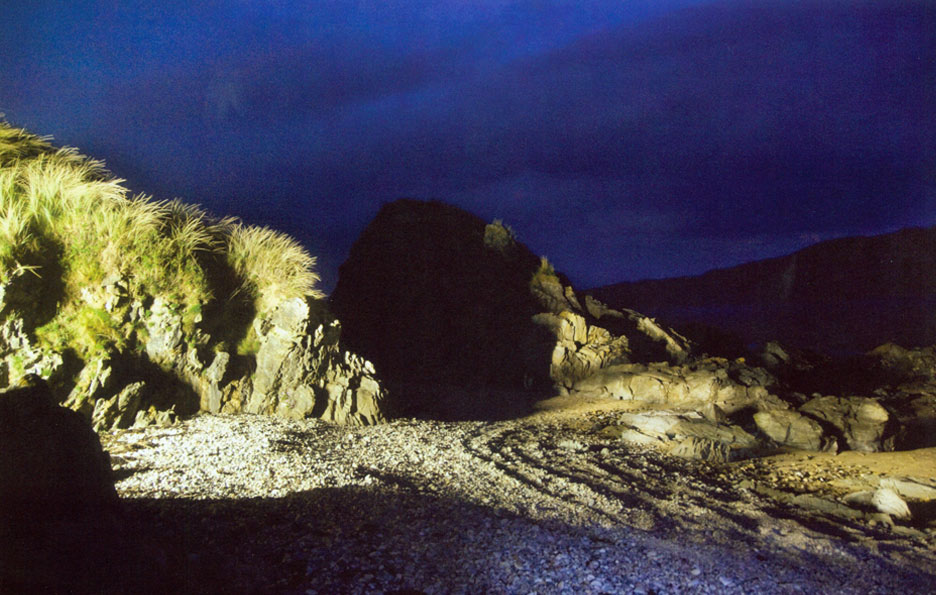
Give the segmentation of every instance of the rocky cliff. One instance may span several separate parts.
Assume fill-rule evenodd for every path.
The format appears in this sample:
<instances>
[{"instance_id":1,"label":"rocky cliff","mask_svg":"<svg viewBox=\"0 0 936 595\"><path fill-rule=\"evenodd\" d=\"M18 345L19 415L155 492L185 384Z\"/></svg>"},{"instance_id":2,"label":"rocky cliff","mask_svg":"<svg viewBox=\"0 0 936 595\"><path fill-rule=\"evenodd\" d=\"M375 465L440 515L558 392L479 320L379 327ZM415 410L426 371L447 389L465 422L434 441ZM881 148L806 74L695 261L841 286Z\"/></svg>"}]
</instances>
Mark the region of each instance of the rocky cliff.
<instances>
[{"instance_id":1,"label":"rocky cliff","mask_svg":"<svg viewBox=\"0 0 936 595\"><path fill-rule=\"evenodd\" d=\"M790 255L684 278L623 283L590 290L591 294L617 308L633 308L680 327L688 323L701 323L733 331L746 343L776 340L798 347L837 353L862 353L888 341L914 348L936 343L936 228L913 229L872 237L855 237L823 242Z\"/></svg>"}]
</instances>

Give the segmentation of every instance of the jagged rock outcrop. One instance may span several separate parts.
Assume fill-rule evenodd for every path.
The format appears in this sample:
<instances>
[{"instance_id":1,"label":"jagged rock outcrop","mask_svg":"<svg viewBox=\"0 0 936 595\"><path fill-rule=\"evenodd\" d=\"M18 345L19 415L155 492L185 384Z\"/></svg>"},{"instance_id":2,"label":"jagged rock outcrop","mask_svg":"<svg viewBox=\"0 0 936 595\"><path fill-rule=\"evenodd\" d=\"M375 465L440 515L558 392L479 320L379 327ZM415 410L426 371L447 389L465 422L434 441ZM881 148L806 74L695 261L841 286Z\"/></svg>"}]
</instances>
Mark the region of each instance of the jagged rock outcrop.
<instances>
[{"instance_id":1,"label":"jagged rock outcrop","mask_svg":"<svg viewBox=\"0 0 936 595\"><path fill-rule=\"evenodd\" d=\"M401 200L384 206L354 245L343 267L330 304L343 323L349 348L374 362L388 380L400 386L427 385L568 391L579 381L608 366L626 363L665 361L679 364L688 358L689 346L684 339L634 311L616 312L586 298L584 306L567 280L515 239L511 231L498 222L488 224L474 215L443 203ZM401 410L433 409L434 403L396 403Z\"/></svg>"},{"instance_id":2,"label":"jagged rock outcrop","mask_svg":"<svg viewBox=\"0 0 936 595\"><path fill-rule=\"evenodd\" d=\"M108 279L103 287L84 290L82 298L117 319L115 323L129 329L122 348L107 348L80 364L68 381L63 354L36 349L31 338L31 324L25 311L7 311L0 329L0 366L5 386L31 373L58 380L60 401L67 407L81 413L98 432L151 424L172 424L177 415L189 415L197 411L266 413L295 418L315 416L339 423L370 424L387 419L383 406L385 392L372 364L340 347L340 323L329 314L320 300L296 298L281 301L271 312L258 314L252 322L257 339L257 354L236 356L216 348L219 342L197 324L187 326L180 308L163 298L130 302L121 279ZM142 335L133 330L138 321L145 331ZM9 298L10 287L3 293Z\"/></svg>"},{"instance_id":3,"label":"jagged rock outcrop","mask_svg":"<svg viewBox=\"0 0 936 595\"><path fill-rule=\"evenodd\" d=\"M571 286L563 286L557 277L539 274L531 284L531 290L541 305L550 309L533 317L535 323L548 329L555 339L550 365L550 377L559 389L565 391L576 389L576 384L609 367L637 361L681 364L689 359L690 347L686 340L672 331L664 328L651 319L631 310L614 311L587 295L583 309Z\"/></svg>"},{"instance_id":4,"label":"jagged rock outcrop","mask_svg":"<svg viewBox=\"0 0 936 595\"><path fill-rule=\"evenodd\" d=\"M270 318L259 321L257 331L261 345L256 357L257 367L253 377L253 388L243 405L243 410L249 413L267 413L296 418L312 416L346 424L371 424L385 420L382 408L384 394L371 363L339 347L340 326L337 320L320 324L312 315L309 302L298 298L282 302Z\"/></svg>"}]
</instances>

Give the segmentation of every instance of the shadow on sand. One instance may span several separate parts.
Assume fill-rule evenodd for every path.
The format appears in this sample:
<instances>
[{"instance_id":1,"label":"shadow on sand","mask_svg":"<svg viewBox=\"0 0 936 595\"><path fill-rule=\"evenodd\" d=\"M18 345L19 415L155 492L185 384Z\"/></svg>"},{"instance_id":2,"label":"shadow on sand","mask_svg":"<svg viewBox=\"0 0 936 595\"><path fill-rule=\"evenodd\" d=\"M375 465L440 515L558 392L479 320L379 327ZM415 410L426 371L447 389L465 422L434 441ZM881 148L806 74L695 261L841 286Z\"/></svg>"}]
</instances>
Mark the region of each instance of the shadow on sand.
<instances>
[{"instance_id":1,"label":"shadow on sand","mask_svg":"<svg viewBox=\"0 0 936 595\"><path fill-rule=\"evenodd\" d=\"M4 542L0 593L306 593L309 589L321 593L367 592L386 593L418 593L429 591L505 592L513 577L515 563L545 574L552 572L556 550L581 563L581 576L568 582L573 591L579 579L587 587L585 563L603 548L624 548L628 555L643 557L644 548L658 539L632 528L577 527L557 521L536 521L499 509L476 505L455 498L413 493L413 486L326 488L275 498L231 500L123 499L119 511L101 523L60 523L39 534L23 534ZM763 550L749 562L756 564L769 584L771 573L796 567L810 573L828 587L846 587L850 577L837 570L842 564L793 550L762 554ZM725 555L745 557L744 551L725 552L695 545L669 562L690 567L706 556L717 565ZM870 560L867 571L887 573L899 581L914 584L923 576L918 570ZM599 570L633 585L647 579L636 572L634 567L620 565Z\"/></svg>"}]
</instances>

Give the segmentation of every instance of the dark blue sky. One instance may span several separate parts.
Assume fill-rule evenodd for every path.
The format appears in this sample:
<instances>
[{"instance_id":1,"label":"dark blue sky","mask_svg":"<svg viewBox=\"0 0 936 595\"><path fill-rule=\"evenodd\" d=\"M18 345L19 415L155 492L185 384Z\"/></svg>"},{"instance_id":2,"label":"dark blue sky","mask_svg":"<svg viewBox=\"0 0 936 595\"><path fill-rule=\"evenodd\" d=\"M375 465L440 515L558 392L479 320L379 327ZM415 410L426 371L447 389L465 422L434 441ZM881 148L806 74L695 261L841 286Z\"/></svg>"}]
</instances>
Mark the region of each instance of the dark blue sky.
<instances>
[{"instance_id":1,"label":"dark blue sky","mask_svg":"<svg viewBox=\"0 0 936 595\"><path fill-rule=\"evenodd\" d=\"M936 2L673 0L448 0L391 2L254 0L132 2L4 1L0 29L0 110L8 121L100 158L136 191L199 202L214 212L278 227L299 237L318 255L328 289L351 244L382 203L401 197L438 198L510 224L534 251L546 255L580 287L633 279L687 274L789 252L824 238L936 224Z\"/></svg>"}]
</instances>

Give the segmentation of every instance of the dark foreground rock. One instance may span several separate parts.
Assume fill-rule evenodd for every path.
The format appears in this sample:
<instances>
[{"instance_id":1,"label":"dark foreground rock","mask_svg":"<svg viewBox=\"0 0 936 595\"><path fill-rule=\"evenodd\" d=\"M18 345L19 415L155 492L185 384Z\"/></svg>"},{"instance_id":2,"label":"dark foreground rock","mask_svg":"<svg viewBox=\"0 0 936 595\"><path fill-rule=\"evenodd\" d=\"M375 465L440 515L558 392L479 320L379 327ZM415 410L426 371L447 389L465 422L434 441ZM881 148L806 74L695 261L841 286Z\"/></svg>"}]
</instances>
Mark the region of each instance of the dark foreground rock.
<instances>
[{"instance_id":1,"label":"dark foreground rock","mask_svg":"<svg viewBox=\"0 0 936 595\"><path fill-rule=\"evenodd\" d=\"M98 438L82 415L57 405L47 386L40 383L0 393L0 592L62 591L69 582L73 588L93 582L95 558L102 544L111 540L114 527L111 522L116 511L117 498L108 457L102 449Z\"/></svg>"}]
</instances>

